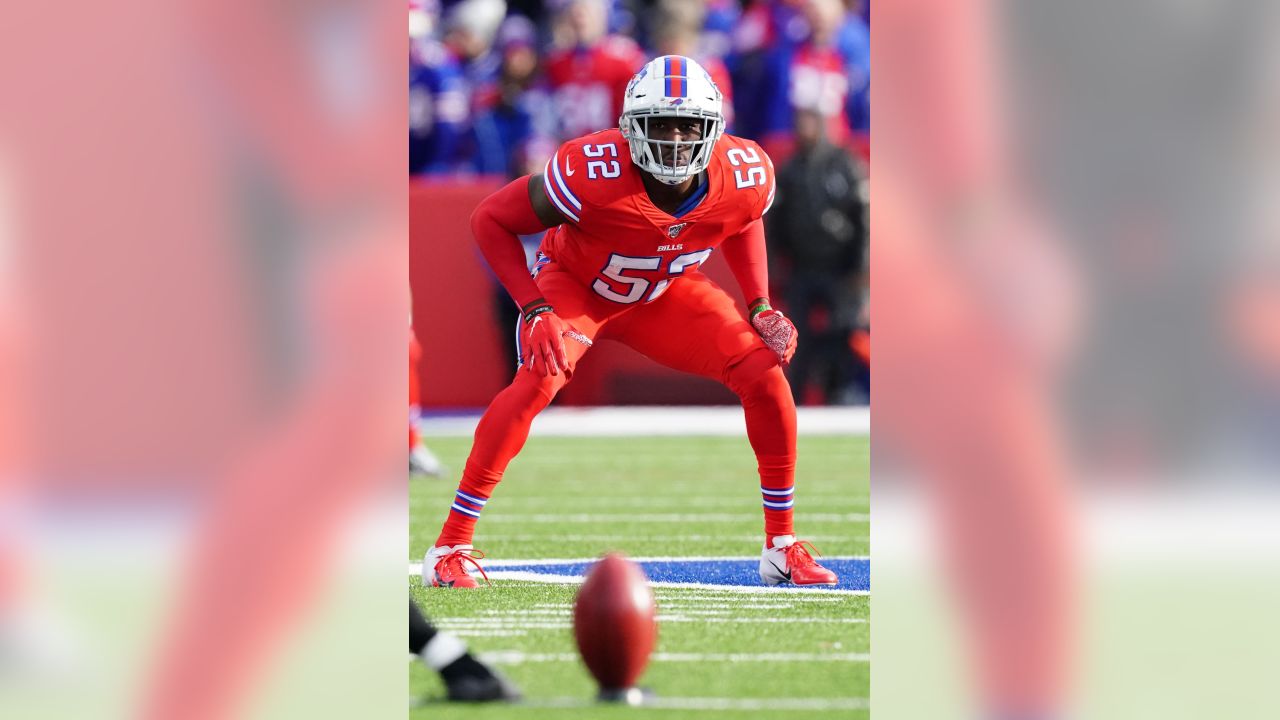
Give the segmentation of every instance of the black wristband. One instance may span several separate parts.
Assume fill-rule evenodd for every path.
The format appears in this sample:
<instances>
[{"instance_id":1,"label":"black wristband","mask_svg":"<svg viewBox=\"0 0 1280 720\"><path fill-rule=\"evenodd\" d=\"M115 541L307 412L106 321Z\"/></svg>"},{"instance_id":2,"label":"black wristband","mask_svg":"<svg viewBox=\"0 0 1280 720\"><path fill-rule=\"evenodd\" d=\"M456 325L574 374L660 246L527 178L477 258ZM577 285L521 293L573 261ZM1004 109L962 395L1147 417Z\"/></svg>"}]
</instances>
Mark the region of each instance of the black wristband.
<instances>
[{"instance_id":1,"label":"black wristband","mask_svg":"<svg viewBox=\"0 0 1280 720\"><path fill-rule=\"evenodd\" d=\"M545 297L540 296L520 307L521 314L526 313L537 306L549 304Z\"/></svg>"},{"instance_id":2,"label":"black wristband","mask_svg":"<svg viewBox=\"0 0 1280 720\"><path fill-rule=\"evenodd\" d=\"M554 308L544 300L539 304L534 306L524 312L524 321L528 323L532 322L534 318L542 314L554 312Z\"/></svg>"}]
</instances>

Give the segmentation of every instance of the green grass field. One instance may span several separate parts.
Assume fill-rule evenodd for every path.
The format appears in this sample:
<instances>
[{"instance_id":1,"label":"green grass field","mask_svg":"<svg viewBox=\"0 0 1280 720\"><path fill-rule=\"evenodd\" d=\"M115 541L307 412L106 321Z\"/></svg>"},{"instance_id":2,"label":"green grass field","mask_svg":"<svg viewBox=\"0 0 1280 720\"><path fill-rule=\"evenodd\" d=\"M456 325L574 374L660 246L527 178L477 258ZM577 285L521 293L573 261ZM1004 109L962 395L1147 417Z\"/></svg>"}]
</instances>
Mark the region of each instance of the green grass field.
<instances>
[{"instance_id":1,"label":"green grass field","mask_svg":"<svg viewBox=\"0 0 1280 720\"><path fill-rule=\"evenodd\" d=\"M731 588L657 588L660 642L640 685L653 689L666 707L635 709L593 705L594 683L575 653L570 614L577 586L505 580L473 592L424 588L417 576L410 578L411 593L436 624L460 636L513 679L527 696L524 705L475 707L437 702L444 692L438 678L415 661L409 669L414 718L513 718L528 720L624 716L628 718L759 718L787 711L819 712L826 717L869 718L869 595L785 591L745 593ZM753 455L744 437L660 437L606 438L534 437L511 466L480 521L474 544L495 560L592 558L614 549L635 557L759 557L763 523ZM805 437L800 437L796 514L797 532L829 556L868 556L868 440L864 437ZM440 528L470 444L470 438L426 438L426 442L454 472L443 479L416 479L411 486L410 562L419 562Z\"/></svg>"}]
</instances>

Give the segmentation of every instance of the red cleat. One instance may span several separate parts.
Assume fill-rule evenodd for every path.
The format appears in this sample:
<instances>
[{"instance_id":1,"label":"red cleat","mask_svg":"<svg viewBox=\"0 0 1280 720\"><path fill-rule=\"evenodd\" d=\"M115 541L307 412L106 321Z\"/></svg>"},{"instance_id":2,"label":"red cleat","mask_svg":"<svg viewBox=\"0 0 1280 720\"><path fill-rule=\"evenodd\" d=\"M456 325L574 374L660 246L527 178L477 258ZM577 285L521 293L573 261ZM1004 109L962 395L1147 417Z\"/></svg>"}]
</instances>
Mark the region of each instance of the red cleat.
<instances>
[{"instance_id":1,"label":"red cleat","mask_svg":"<svg viewBox=\"0 0 1280 720\"><path fill-rule=\"evenodd\" d=\"M767 547L763 550L759 568L761 580L767 585L776 585L786 582L799 586L818 585L837 585L838 575L818 564L805 546L812 547L815 553L820 554L808 541L796 541L794 536L779 536L774 539L772 548Z\"/></svg>"},{"instance_id":2,"label":"red cleat","mask_svg":"<svg viewBox=\"0 0 1280 720\"><path fill-rule=\"evenodd\" d=\"M424 558L422 574L424 584L436 587L467 588L478 588L479 584L468 572L465 563L470 563L489 584L488 576L476 560L484 558L484 553L476 550L470 545L432 547Z\"/></svg>"}]
</instances>

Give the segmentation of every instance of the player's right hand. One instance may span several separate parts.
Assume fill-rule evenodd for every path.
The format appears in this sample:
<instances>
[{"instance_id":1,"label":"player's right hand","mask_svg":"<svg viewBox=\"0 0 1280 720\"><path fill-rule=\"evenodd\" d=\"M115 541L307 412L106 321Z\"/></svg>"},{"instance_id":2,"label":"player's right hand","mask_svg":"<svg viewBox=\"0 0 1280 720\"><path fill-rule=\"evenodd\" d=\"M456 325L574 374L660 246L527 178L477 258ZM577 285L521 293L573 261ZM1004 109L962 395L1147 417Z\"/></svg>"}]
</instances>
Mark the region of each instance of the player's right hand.
<instances>
[{"instance_id":1,"label":"player's right hand","mask_svg":"<svg viewBox=\"0 0 1280 720\"><path fill-rule=\"evenodd\" d=\"M563 339L565 332L569 329L557 315L549 304L543 304L527 311L522 329L521 348L523 368L543 376L549 375L556 376L562 370L568 370L568 360Z\"/></svg>"}]
</instances>

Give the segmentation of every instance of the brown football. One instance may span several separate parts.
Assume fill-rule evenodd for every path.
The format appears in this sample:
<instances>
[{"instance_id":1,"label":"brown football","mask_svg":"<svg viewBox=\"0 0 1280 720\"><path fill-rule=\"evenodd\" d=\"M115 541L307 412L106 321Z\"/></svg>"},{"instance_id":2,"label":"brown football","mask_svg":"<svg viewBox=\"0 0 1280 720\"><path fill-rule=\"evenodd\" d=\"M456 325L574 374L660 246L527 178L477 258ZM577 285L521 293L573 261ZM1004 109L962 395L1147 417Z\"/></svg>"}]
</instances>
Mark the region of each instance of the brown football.
<instances>
[{"instance_id":1,"label":"brown football","mask_svg":"<svg viewBox=\"0 0 1280 720\"><path fill-rule=\"evenodd\" d=\"M603 692L633 687L645 668L657 638L655 600L644 573L639 566L619 554L608 554L592 567L578 593L574 610L574 628L577 644L584 662Z\"/></svg>"}]
</instances>

